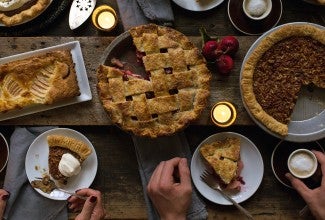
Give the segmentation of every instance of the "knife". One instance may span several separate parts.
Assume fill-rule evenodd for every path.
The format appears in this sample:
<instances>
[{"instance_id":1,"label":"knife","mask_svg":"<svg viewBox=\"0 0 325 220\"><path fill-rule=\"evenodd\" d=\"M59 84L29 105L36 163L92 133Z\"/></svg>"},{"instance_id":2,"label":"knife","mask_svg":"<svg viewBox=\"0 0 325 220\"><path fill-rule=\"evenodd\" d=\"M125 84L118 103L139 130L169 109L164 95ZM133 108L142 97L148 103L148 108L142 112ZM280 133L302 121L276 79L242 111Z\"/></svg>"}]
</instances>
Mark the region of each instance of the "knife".
<instances>
[{"instance_id":1,"label":"knife","mask_svg":"<svg viewBox=\"0 0 325 220\"><path fill-rule=\"evenodd\" d=\"M69 25L71 30L73 30L77 28L87 20L92 13L94 9L96 4L96 0L73 0L70 10L69 17Z\"/></svg>"}]
</instances>

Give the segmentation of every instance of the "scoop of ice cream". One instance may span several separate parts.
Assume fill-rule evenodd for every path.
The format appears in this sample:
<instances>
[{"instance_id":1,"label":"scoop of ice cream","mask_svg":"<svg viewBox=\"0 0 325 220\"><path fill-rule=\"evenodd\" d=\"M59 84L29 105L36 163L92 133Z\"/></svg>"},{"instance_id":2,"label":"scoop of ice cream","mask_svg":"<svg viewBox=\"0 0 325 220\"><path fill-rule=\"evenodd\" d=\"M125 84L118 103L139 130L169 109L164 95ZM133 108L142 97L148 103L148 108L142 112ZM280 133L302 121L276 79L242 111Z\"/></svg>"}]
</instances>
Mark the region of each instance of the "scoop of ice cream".
<instances>
[{"instance_id":1,"label":"scoop of ice cream","mask_svg":"<svg viewBox=\"0 0 325 220\"><path fill-rule=\"evenodd\" d=\"M79 174L79 173L81 169L81 165L79 161L72 155L68 153L65 154L64 153L59 163L59 167L58 167L61 174L67 177L70 177Z\"/></svg>"},{"instance_id":2,"label":"scoop of ice cream","mask_svg":"<svg viewBox=\"0 0 325 220\"><path fill-rule=\"evenodd\" d=\"M249 0L247 5L247 9L246 9L248 13L252 16L257 17L261 16L267 9L267 4L265 0Z\"/></svg>"},{"instance_id":3,"label":"scoop of ice cream","mask_svg":"<svg viewBox=\"0 0 325 220\"><path fill-rule=\"evenodd\" d=\"M31 0L0 0L0 11L9 11L14 10L21 7L22 6L26 3L30 1Z\"/></svg>"}]
</instances>

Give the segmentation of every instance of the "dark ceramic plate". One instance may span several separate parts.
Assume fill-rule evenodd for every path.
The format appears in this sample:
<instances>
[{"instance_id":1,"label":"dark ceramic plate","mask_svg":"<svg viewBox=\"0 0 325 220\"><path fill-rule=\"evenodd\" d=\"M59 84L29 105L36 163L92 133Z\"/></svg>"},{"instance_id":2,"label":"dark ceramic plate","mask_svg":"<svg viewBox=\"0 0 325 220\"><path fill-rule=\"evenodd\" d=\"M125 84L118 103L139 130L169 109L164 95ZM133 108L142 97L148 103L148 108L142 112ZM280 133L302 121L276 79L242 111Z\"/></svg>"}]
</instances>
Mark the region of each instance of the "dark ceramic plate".
<instances>
[{"instance_id":1,"label":"dark ceramic plate","mask_svg":"<svg viewBox=\"0 0 325 220\"><path fill-rule=\"evenodd\" d=\"M287 159L289 156L294 150L302 148L311 150L315 150L319 151L324 152L324 150L322 146L317 141L304 143L298 143L290 142L282 140L278 143L273 152L271 158L271 164L273 172L276 178L284 185L290 188L292 188L291 184L289 181L285 176L285 174L289 172L289 170L287 166ZM303 180L303 181L308 187L313 188L320 186L321 180L321 173L320 166L318 166L318 168L315 174L311 177Z\"/></svg>"},{"instance_id":2,"label":"dark ceramic plate","mask_svg":"<svg viewBox=\"0 0 325 220\"><path fill-rule=\"evenodd\" d=\"M236 29L241 32L248 35L260 35L277 25L281 17L282 13L282 4L281 0L272 0L272 9L269 15L264 19L258 21L249 19L245 14L242 8L243 0L229 0L228 3L228 15L231 22Z\"/></svg>"}]
</instances>

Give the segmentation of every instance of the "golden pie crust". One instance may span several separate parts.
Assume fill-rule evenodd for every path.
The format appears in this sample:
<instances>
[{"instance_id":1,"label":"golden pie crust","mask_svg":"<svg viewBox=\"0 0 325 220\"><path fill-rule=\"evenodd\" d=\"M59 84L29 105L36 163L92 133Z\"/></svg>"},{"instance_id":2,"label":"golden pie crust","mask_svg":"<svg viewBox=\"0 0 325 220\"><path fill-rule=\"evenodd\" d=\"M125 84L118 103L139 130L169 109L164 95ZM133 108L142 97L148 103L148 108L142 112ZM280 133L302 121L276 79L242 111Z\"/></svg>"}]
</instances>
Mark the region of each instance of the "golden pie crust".
<instances>
[{"instance_id":1,"label":"golden pie crust","mask_svg":"<svg viewBox=\"0 0 325 220\"><path fill-rule=\"evenodd\" d=\"M75 69L70 50L63 50L61 51L54 51L45 54L11 62L0 65L0 112L5 112L11 110L20 109L29 106L39 104L50 104L65 99L74 97L80 95Z\"/></svg>"},{"instance_id":2,"label":"golden pie crust","mask_svg":"<svg viewBox=\"0 0 325 220\"><path fill-rule=\"evenodd\" d=\"M68 153L72 154L76 158L77 158L81 164L85 161L92 152L91 148L85 143L81 141L74 138L61 135L48 135L47 140L49 148L49 155L48 160L49 170L49 174L57 181L62 184L66 184L68 177L67 177L60 173L58 166L63 154Z\"/></svg>"},{"instance_id":3,"label":"golden pie crust","mask_svg":"<svg viewBox=\"0 0 325 220\"><path fill-rule=\"evenodd\" d=\"M325 44L325 30L308 24L294 25L285 25L263 38L253 51L244 64L242 74L241 85L244 102L254 117L265 125L270 130L285 137L288 133L288 125L290 117L299 93L301 86L312 84L321 88L325 88L325 75L324 70L325 62L324 58ZM260 66L265 70L272 70L264 76L264 84L256 81L257 71ZM260 102L256 101L262 90L271 96L263 100L260 97ZM276 117L281 114L281 108L286 109L287 113L283 120L277 120ZM293 49L290 48L299 41L302 47ZM263 60L263 56L273 57L263 63L258 61ZM272 110L263 109L262 105L266 106L269 105ZM284 44L290 42L282 50L279 45ZM304 44L312 45L309 48L303 48ZM295 61L294 65L290 64L289 58ZM280 52L288 50L287 55ZM274 96L274 101L272 102L272 93ZM262 103L267 99L267 103ZM270 115L267 111L272 112ZM273 54L269 54L271 50Z\"/></svg>"},{"instance_id":4,"label":"golden pie crust","mask_svg":"<svg viewBox=\"0 0 325 220\"><path fill-rule=\"evenodd\" d=\"M4 24L6 26L12 26L20 24L27 20L29 20L35 17L44 11L48 6L51 2L51 0L36 0L34 4L29 7L21 9L22 10L18 9L12 10L16 12L14 13L0 11L0 23Z\"/></svg>"},{"instance_id":5,"label":"golden pie crust","mask_svg":"<svg viewBox=\"0 0 325 220\"><path fill-rule=\"evenodd\" d=\"M226 139L216 141L208 144L204 144L199 150L202 157L214 171L221 180L226 184L231 183L238 175L237 171L238 169L238 162L240 159L240 138L224 138Z\"/></svg>"},{"instance_id":6,"label":"golden pie crust","mask_svg":"<svg viewBox=\"0 0 325 220\"><path fill-rule=\"evenodd\" d=\"M158 26L153 24L134 27L129 31L132 37L137 53L145 54L142 59L144 67L149 79L140 78L136 76L126 74L126 72L115 67L100 65L97 71L99 97L105 109L108 113L112 121L124 130L132 132L136 135L154 138L158 136L163 136L170 135L182 129L191 121L197 119L206 105L209 94L209 83L211 75L199 50L186 36L171 28Z\"/></svg>"}]
</instances>

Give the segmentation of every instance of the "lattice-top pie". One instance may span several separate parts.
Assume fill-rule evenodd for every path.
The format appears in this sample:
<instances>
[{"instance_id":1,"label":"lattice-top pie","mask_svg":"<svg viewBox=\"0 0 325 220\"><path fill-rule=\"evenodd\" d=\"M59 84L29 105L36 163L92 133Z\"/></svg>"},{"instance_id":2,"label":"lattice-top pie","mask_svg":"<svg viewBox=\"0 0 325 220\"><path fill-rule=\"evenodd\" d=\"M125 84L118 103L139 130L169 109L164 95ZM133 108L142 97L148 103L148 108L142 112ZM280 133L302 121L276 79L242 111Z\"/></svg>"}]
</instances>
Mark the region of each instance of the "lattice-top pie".
<instances>
[{"instance_id":1,"label":"lattice-top pie","mask_svg":"<svg viewBox=\"0 0 325 220\"><path fill-rule=\"evenodd\" d=\"M71 137L60 135L49 135L47 138L49 149L48 166L49 164L49 173L53 179L57 180L61 184L66 184L69 177L76 175L80 172L81 166L82 164L88 157L92 152L91 148L84 142ZM66 154L70 154L65 161L61 168L59 163L62 163L62 157ZM74 160L78 160L79 164L80 165L76 165Z\"/></svg>"},{"instance_id":2,"label":"lattice-top pie","mask_svg":"<svg viewBox=\"0 0 325 220\"><path fill-rule=\"evenodd\" d=\"M54 51L41 55L28 58L7 63L0 65L0 113L16 109L20 109L29 106L39 104L51 104L60 100L77 96L80 94L74 65L71 54L69 50L62 51Z\"/></svg>"},{"instance_id":3,"label":"lattice-top pie","mask_svg":"<svg viewBox=\"0 0 325 220\"><path fill-rule=\"evenodd\" d=\"M104 107L108 112L112 121L127 131L131 131L136 135L153 137L169 135L181 129L191 121L197 119L200 114L206 105L209 94L209 83L211 75L206 66L206 63L200 52L188 38L179 32L173 29L150 24L133 28L129 31L132 37L136 50L135 52L143 64L147 75L146 79L122 69L114 67L102 65L97 69L99 95Z\"/></svg>"},{"instance_id":4,"label":"lattice-top pie","mask_svg":"<svg viewBox=\"0 0 325 220\"><path fill-rule=\"evenodd\" d=\"M248 58L243 67L241 84L244 101L253 116L265 125L269 129L274 132L283 136L288 135L288 124L302 86L311 84L321 88L325 88L325 29L306 24L291 24L289 25L284 25L267 36L259 43Z\"/></svg>"},{"instance_id":5,"label":"lattice-top pie","mask_svg":"<svg viewBox=\"0 0 325 220\"><path fill-rule=\"evenodd\" d=\"M220 140L201 146L199 150L201 155L206 162L213 170L216 175L221 179L224 184L229 184L237 178L239 174L238 171L238 163L240 159L240 138L225 138L224 140Z\"/></svg>"},{"instance_id":6,"label":"lattice-top pie","mask_svg":"<svg viewBox=\"0 0 325 220\"><path fill-rule=\"evenodd\" d=\"M4 24L6 26L11 26L23 23L26 21L31 19L35 17L45 10L45 9L51 2L51 0L0 0L0 23Z\"/></svg>"}]
</instances>

